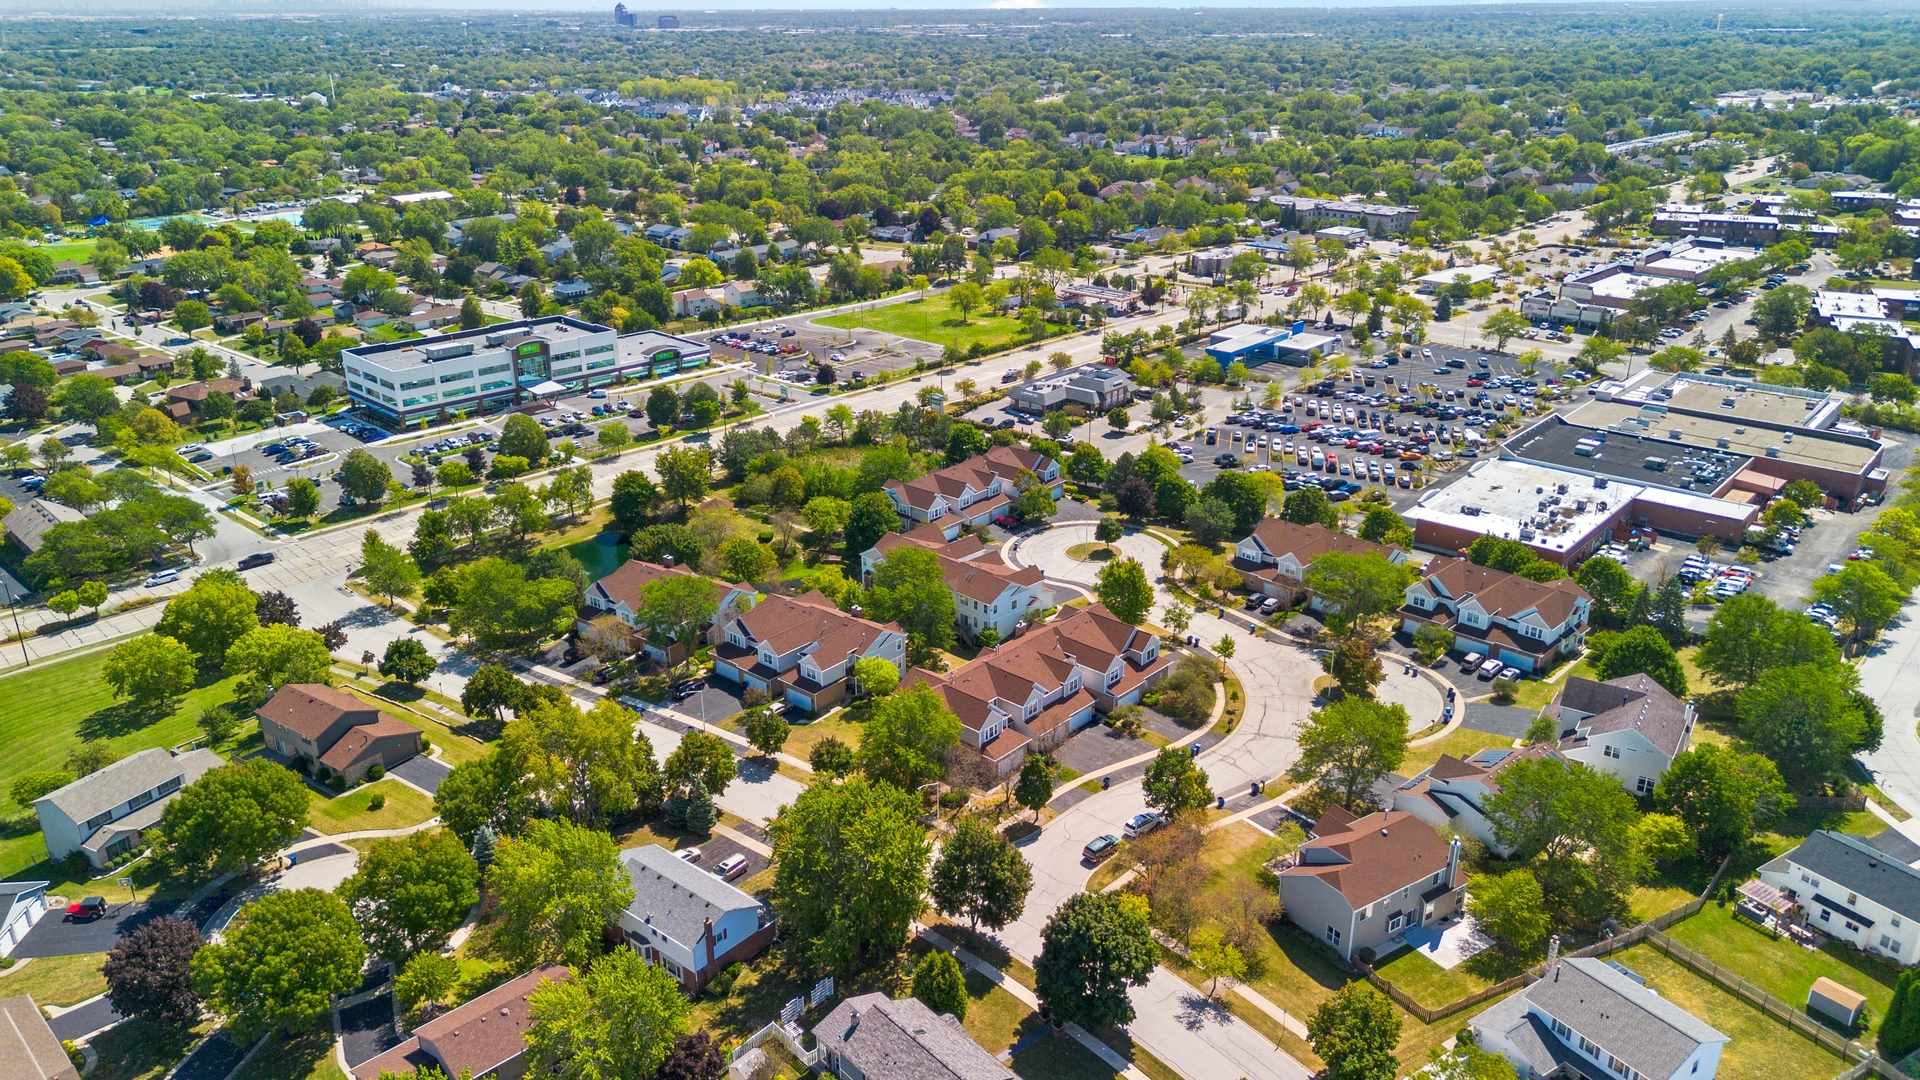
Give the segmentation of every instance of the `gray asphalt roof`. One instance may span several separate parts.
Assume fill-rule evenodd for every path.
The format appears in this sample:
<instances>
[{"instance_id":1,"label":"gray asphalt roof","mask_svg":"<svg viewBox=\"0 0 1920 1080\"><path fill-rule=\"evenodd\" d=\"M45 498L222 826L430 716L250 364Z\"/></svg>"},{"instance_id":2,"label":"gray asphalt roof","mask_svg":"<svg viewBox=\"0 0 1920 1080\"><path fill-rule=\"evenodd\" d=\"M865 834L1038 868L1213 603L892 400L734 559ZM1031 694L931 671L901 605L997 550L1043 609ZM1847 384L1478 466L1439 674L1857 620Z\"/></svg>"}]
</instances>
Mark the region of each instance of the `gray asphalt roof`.
<instances>
[{"instance_id":1,"label":"gray asphalt roof","mask_svg":"<svg viewBox=\"0 0 1920 1080\"><path fill-rule=\"evenodd\" d=\"M1727 1041L1727 1036L1596 958L1571 958L1560 961L1546 977L1527 988L1525 998L1535 1006L1643 1074L1659 1077L1671 1076L1701 1044Z\"/></svg>"},{"instance_id":2,"label":"gray asphalt roof","mask_svg":"<svg viewBox=\"0 0 1920 1080\"><path fill-rule=\"evenodd\" d=\"M684 861L663 846L647 845L622 851L621 858L628 871L635 895L627 910L638 919L645 920L677 942L690 948L702 935L704 918L717 922L728 911L759 908L757 900L716 876Z\"/></svg>"},{"instance_id":3,"label":"gray asphalt roof","mask_svg":"<svg viewBox=\"0 0 1920 1080\"><path fill-rule=\"evenodd\" d=\"M210 769L227 763L211 750L197 749L175 756L163 749L154 748L138 752L48 794L41 801L49 803L76 823L82 823L125 802L134 796L152 789L171 778L184 775L188 784Z\"/></svg>"},{"instance_id":4,"label":"gray asphalt roof","mask_svg":"<svg viewBox=\"0 0 1920 1080\"><path fill-rule=\"evenodd\" d=\"M1920 919L1920 871L1878 849L1860 838L1828 830L1819 830L1809 835L1800 845L1777 860L1793 863L1839 888L1862 895L1907 918Z\"/></svg>"},{"instance_id":5,"label":"gray asphalt roof","mask_svg":"<svg viewBox=\"0 0 1920 1080\"><path fill-rule=\"evenodd\" d=\"M844 1000L813 1031L821 1045L852 1062L862 1075L889 1080L1013 1080L1014 1074L977 1044L951 1015L935 1013L915 997L895 1001L882 994L874 993Z\"/></svg>"}]
</instances>

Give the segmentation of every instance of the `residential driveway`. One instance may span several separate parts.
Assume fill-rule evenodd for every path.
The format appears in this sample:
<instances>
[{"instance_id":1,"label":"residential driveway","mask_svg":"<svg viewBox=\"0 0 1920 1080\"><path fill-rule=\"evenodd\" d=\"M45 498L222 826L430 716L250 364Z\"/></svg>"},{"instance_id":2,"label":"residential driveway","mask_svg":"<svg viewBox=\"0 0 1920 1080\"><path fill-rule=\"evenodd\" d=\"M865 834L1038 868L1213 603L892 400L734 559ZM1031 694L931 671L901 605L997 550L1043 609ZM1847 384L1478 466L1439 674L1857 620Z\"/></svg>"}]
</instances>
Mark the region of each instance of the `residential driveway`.
<instances>
[{"instance_id":1,"label":"residential driveway","mask_svg":"<svg viewBox=\"0 0 1920 1080\"><path fill-rule=\"evenodd\" d=\"M725 880L736 886L764 870L771 863L768 858L728 837L715 833L707 840L696 845L702 854L700 859L692 865L717 875L715 868L723 861L735 854L743 855L748 862L740 872Z\"/></svg>"},{"instance_id":2,"label":"residential driveway","mask_svg":"<svg viewBox=\"0 0 1920 1080\"><path fill-rule=\"evenodd\" d=\"M1485 703L1470 702L1466 704L1462 725L1471 729L1518 738L1523 738L1534 720L1540 715L1538 711L1511 706L1502 706Z\"/></svg>"},{"instance_id":3,"label":"residential driveway","mask_svg":"<svg viewBox=\"0 0 1920 1080\"><path fill-rule=\"evenodd\" d=\"M761 825L769 823L780 807L791 803L805 790L804 786L768 767L761 759L736 757L737 775L724 792L714 793L716 804L722 809ZM648 737L657 759L663 762L678 746L682 737L680 733L647 721L638 721L638 728Z\"/></svg>"},{"instance_id":4,"label":"residential driveway","mask_svg":"<svg viewBox=\"0 0 1920 1080\"><path fill-rule=\"evenodd\" d=\"M1104 724L1095 723L1073 735L1054 750L1052 755L1058 763L1081 774L1087 774L1124 760L1155 751L1154 745L1144 740L1121 734Z\"/></svg>"},{"instance_id":5,"label":"residential driveway","mask_svg":"<svg viewBox=\"0 0 1920 1080\"><path fill-rule=\"evenodd\" d=\"M1247 1080L1310 1080L1312 1074L1220 1004L1207 1001L1205 996L1163 967L1157 967L1148 983L1128 990L1137 1018L1125 1027L1133 1039L1188 1080L1208 1080L1237 1077Z\"/></svg>"},{"instance_id":6,"label":"residential driveway","mask_svg":"<svg viewBox=\"0 0 1920 1080\"><path fill-rule=\"evenodd\" d=\"M248 1047L235 1041L227 1029L222 1028L200 1044L172 1074L171 1080L225 1080L245 1055Z\"/></svg>"},{"instance_id":7,"label":"residential driveway","mask_svg":"<svg viewBox=\"0 0 1920 1080\"><path fill-rule=\"evenodd\" d=\"M450 766L422 754L413 757L389 769L387 773L431 794L437 794L438 787L451 771Z\"/></svg>"},{"instance_id":8,"label":"residential driveway","mask_svg":"<svg viewBox=\"0 0 1920 1080\"><path fill-rule=\"evenodd\" d=\"M358 1004L340 1010L339 1015L341 1049L349 1066L356 1067L404 1041L397 1026L394 1014L394 1000L391 993L383 993Z\"/></svg>"},{"instance_id":9,"label":"residential driveway","mask_svg":"<svg viewBox=\"0 0 1920 1080\"><path fill-rule=\"evenodd\" d=\"M118 1023L122 1018L103 995L81 1004L49 1020L49 1026L57 1038L66 1041L76 1041Z\"/></svg>"},{"instance_id":10,"label":"residential driveway","mask_svg":"<svg viewBox=\"0 0 1920 1080\"><path fill-rule=\"evenodd\" d=\"M143 903L128 903L110 906L107 914L94 921L66 922L63 912L50 910L29 931L10 954L16 958L69 956L108 951L116 945L121 936L134 930L147 921L167 914L172 907L157 908ZM77 891L68 900L78 901L85 894Z\"/></svg>"}]
</instances>

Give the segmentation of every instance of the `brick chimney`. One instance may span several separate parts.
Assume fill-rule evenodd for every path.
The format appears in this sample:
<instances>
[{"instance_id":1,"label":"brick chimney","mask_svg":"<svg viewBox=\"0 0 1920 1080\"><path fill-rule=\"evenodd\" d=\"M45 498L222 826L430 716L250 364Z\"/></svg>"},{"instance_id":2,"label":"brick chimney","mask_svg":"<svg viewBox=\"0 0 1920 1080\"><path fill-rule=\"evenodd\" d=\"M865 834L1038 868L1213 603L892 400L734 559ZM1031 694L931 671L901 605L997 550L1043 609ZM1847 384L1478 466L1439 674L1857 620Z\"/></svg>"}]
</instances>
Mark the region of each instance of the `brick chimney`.
<instances>
[{"instance_id":1,"label":"brick chimney","mask_svg":"<svg viewBox=\"0 0 1920 1080\"><path fill-rule=\"evenodd\" d=\"M713 921L710 917L703 919L703 936L705 955L705 961L703 968L710 971L713 967L715 962Z\"/></svg>"}]
</instances>

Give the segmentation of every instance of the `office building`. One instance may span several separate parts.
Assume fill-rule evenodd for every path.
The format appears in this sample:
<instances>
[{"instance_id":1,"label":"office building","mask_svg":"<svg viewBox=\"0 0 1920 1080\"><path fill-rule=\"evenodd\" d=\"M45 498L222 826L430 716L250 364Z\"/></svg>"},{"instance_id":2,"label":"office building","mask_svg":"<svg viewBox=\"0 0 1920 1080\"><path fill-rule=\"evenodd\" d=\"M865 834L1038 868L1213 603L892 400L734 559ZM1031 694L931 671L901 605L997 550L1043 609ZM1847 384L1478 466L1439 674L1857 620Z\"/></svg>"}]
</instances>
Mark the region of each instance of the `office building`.
<instances>
[{"instance_id":1,"label":"office building","mask_svg":"<svg viewBox=\"0 0 1920 1080\"><path fill-rule=\"evenodd\" d=\"M1009 398L1015 408L1030 412L1048 412L1076 403L1092 413L1103 413L1125 405L1131 400L1134 384L1132 378L1120 368L1097 363L1090 364L1029 382L1015 389Z\"/></svg>"}]
</instances>

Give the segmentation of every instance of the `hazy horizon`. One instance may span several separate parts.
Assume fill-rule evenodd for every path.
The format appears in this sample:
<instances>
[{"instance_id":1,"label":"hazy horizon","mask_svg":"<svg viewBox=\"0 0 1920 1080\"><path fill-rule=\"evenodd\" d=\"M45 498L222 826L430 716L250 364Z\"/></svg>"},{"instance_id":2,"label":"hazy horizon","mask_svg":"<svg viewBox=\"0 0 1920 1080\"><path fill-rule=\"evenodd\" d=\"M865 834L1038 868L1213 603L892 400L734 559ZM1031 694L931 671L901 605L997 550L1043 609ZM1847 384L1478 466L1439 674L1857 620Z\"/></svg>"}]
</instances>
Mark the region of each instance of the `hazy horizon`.
<instances>
[{"instance_id":1,"label":"hazy horizon","mask_svg":"<svg viewBox=\"0 0 1920 1080\"><path fill-rule=\"evenodd\" d=\"M1356 8L1390 9L1397 8L1588 8L1596 11L1682 5L1703 6L1704 0L1350 0L1319 0L1288 3L1271 0L1232 0L1203 4L1178 4L1155 0L980 0L971 4L945 0L834 0L824 3L807 0L704 0L698 5L680 6L640 3L627 5L644 19L665 14L681 15L819 12L823 14L889 11L976 13L986 11L1037 11L1158 10L1199 14L1226 9L1286 11ZM470 11L495 16L524 12L547 17L567 13L584 19L611 13L613 3L585 4L578 0L309 0L294 3L235 0L189 0L156 5L135 0L98 0L80 14L47 10L43 1L0 0L0 17L86 20L99 17L156 19L214 17L365 13L396 14L411 11L439 15ZM1788 7L1782 3L1717 3L1716 12ZM1873 8L1887 5L1861 0L1841 0L1850 6Z\"/></svg>"}]
</instances>

